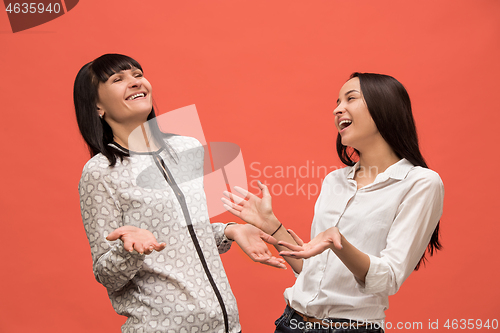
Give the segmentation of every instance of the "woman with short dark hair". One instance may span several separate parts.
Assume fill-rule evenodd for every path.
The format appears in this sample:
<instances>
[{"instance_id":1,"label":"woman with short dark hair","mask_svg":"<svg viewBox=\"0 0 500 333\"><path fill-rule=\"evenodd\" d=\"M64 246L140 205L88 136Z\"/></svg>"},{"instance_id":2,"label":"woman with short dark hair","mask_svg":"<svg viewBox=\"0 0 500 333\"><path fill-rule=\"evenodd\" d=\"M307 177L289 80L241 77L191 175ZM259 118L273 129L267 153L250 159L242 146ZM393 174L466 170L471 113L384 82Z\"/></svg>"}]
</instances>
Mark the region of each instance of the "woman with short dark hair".
<instances>
[{"instance_id":1,"label":"woman with short dark hair","mask_svg":"<svg viewBox=\"0 0 500 333\"><path fill-rule=\"evenodd\" d=\"M255 261L283 268L283 260L272 257L264 241L273 242L273 238L251 225L210 223L203 185L204 147L194 138L162 133L156 121L152 98L152 86L144 76L142 68L138 62L127 56L116 54L106 54L83 66L77 75L74 86L74 102L79 129L89 149L91 158L84 167L79 185L82 218L91 249L94 274L98 282L105 286L115 311L129 318L122 327L122 332L225 332L236 333L241 331L236 301L229 285L219 254L228 251L233 240Z\"/></svg>"},{"instance_id":2,"label":"woman with short dark hair","mask_svg":"<svg viewBox=\"0 0 500 333\"><path fill-rule=\"evenodd\" d=\"M284 293L287 304L284 314L276 321L276 332L383 332L384 312L388 307L388 296L396 293L405 279L424 262L426 249L432 254L441 248L439 237L439 220L442 214L444 187L439 175L428 168L420 152L409 96L402 84L391 76L368 73L354 73L341 89L334 112L336 127L338 131L337 149L340 160L348 166L334 171L325 177L316 205L309 243L305 243L291 230L287 231L273 213L270 194L266 186L259 184L263 194L262 199L242 189L238 190L246 200L225 192L234 202L223 198L226 209L247 222L274 236L279 242L277 248L296 272L297 282Z\"/></svg>"}]
</instances>

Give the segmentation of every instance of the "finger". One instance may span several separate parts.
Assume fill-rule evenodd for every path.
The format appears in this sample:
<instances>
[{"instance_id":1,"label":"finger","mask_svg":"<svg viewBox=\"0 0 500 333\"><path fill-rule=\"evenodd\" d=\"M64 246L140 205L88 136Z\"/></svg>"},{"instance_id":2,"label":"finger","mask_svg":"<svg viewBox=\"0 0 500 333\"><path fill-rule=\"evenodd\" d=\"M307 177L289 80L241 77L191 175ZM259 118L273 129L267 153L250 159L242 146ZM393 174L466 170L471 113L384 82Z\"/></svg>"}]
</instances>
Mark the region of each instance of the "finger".
<instances>
[{"instance_id":1,"label":"finger","mask_svg":"<svg viewBox=\"0 0 500 333\"><path fill-rule=\"evenodd\" d=\"M260 188L263 194L263 196L270 196L270 193L267 186L261 182L259 180L258 182L259 188Z\"/></svg>"},{"instance_id":2,"label":"finger","mask_svg":"<svg viewBox=\"0 0 500 333\"><path fill-rule=\"evenodd\" d=\"M134 245L134 249L140 254L144 254L145 249L143 245L144 244L139 243L135 243Z\"/></svg>"},{"instance_id":3,"label":"finger","mask_svg":"<svg viewBox=\"0 0 500 333\"><path fill-rule=\"evenodd\" d=\"M279 245L283 246L293 251L297 251L296 252L300 251L304 251L303 247L298 245L293 244L282 241L279 241L278 244Z\"/></svg>"},{"instance_id":4,"label":"finger","mask_svg":"<svg viewBox=\"0 0 500 333\"><path fill-rule=\"evenodd\" d=\"M262 263L270 266L286 270L287 268L283 259L279 258L277 258L273 256L273 257Z\"/></svg>"},{"instance_id":5,"label":"finger","mask_svg":"<svg viewBox=\"0 0 500 333\"><path fill-rule=\"evenodd\" d=\"M126 251L129 252L133 252L134 248L134 243L129 241L125 241L124 243L123 241L123 246Z\"/></svg>"},{"instance_id":6,"label":"finger","mask_svg":"<svg viewBox=\"0 0 500 333\"><path fill-rule=\"evenodd\" d=\"M230 199L237 203L241 203L240 202L245 200L245 199L235 194L228 191L223 191L222 194L223 194Z\"/></svg>"},{"instance_id":7,"label":"finger","mask_svg":"<svg viewBox=\"0 0 500 333\"><path fill-rule=\"evenodd\" d=\"M299 259L305 258L309 258L308 257L304 252L288 251L281 251L280 253L279 251L279 255L285 257L291 257Z\"/></svg>"},{"instance_id":8,"label":"finger","mask_svg":"<svg viewBox=\"0 0 500 333\"><path fill-rule=\"evenodd\" d=\"M234 215L238 217L240 217L241 213L241 212L236 210L229 206L225 204L223 204L223 207L228 211Z\"/></svg>"},{"instance_id":9,"label":"finger","mask_svg":"<svg viewBox=\"0 0 500 333\"><path fill-rule=\"evenodd\" d=\"M223 194L234 202L238 204L239 204L246 201L245 198L243 198L228 191L223 191ZM243 196L245 196L244 194Z\"/></svg>"},{"instance_id":10,"label":"finger","mask_svg":"<svg viewBox=\"0 0 500 333\"><path fill-rule=\"evenodd\" d=\"M262 240L263 240L267 243L271 244L272 245L278 245L278 241L272 236L266 233L262 232L260 236Z\"/></svg>"},{"instance_id":11,"label":"finger","mask_svg":"<svg viewBox=\"0 0 500 333\"><path fill-rule=\"evenodd\" d=\"M299 246L303 246L304 242L302 240L292 229L288 229L288 231L292 237Z\"/></svg>"},{"instance_id":12,"label":"finger","mask_svg":"<svg viewBox=\"0 0 500 333\"><path fill-rule=\"evenodd\" d=\"M221 198L221 201L225 204L236 210L240 211L244 208L239 205L232 202L225 198Z\"/></svg>"},{"instance_id":13,"label":"finger","mask_svg":"<svg viewBox=\"0 0 500 333\"><path fill-rule=\"evenodd\" d=\"M113 241L119 239L122 235L120 228L117 228L109 234L106 238L109 241Z\"/></svg>"},{"instance_id":14,"label":"finger","mask_svg":"<svg viewBox=\"0 0 500 333\"><path fill-rule=\"evenodd\" d=\"M260 253L251 253L250 255L253 260L256 261L260 262L268 260L271 256L270 254Z\"/></svg>"},{"instance_id":15,"label":"finger","mask_svg":"<svg viewBox=\"0 0 500 333\"><path fill-rule=\"evenodd\" d=\"M341 237L339 233L332 235L333 239L333 244L336 249L341 250L343 247L341 243Z\"/></svg>"},{"instance_id":16,"label":"finger","mask_svg":"<svg viewBox=\"0 0 500 333\"><path fill-rule=\"evenodd\" d=\"M147 254L148 254L152 253L155 249L156 245L151 244L149 247L145 248L145 249L144 253ZM155 243L157 244L156 241Z\"/></svg>"},{"instance_id":17,"label":"finger","mask_svg":"<svg viewBox=\"0 0 500 333\"><path fill-rule=\"evenodd\" d=\"M245 200L251 199L249 198L256 195L249 192L249 191L238 186L234 186L234 189L243 196Z\"/></svg>"},{"instance_id":18,"label":"finger","mask_svg":"<svg viewBox=\"0 0 500 333\"><path fill-rule=\"evenodd\" d=\"M157 242L154 246L154 250L156 250L158 252L163 250L164 248L165 250L166 244L167 243L163 242L158 244Z\"/></svg>"}]
</instances>

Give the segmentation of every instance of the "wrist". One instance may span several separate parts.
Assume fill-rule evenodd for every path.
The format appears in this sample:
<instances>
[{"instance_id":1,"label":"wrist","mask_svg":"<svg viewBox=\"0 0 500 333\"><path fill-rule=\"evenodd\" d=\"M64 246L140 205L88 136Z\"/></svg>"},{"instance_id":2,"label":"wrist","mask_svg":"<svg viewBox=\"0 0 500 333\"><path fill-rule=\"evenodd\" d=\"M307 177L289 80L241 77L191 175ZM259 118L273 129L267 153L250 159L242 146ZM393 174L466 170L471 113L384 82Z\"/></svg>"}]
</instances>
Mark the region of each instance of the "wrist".
<instances>
[{"instance_id":1,"label":"wrist","mask_svg":"<svg viewBox=\"0 0 500 333\"><path fill-rule=\"evenodd\" d=\"M282 228L282 224L281 223L273 214L267 221L266 225L261 230L270 235L274 233L281 228Z\"/></svg>"},{"instance_id":2,"label":"wrist","mask_svg":"<svg viewBox=\"0 0 500 333\"><path fill-rule=\"evenodd\" d=\"M343 235L339 233L340 237L339 246L338 248L335 241L335 239L332 239L330 244L329 247L335 254L340 254L343 249L343 247L346 242L346 241Z\"/></svg>"},{"instance_id":3,"label":"wrist","mask_svg":"<svg viewBox=\"0 0 500 333\"><path fill-rule=\"evenodd\" d=\"M228 240L233 241L235 240L235 236L236 230L239 226L239 224L235 222L231 222L227 223L224 230L224 234Z\"/></svg>"}]
</instances>

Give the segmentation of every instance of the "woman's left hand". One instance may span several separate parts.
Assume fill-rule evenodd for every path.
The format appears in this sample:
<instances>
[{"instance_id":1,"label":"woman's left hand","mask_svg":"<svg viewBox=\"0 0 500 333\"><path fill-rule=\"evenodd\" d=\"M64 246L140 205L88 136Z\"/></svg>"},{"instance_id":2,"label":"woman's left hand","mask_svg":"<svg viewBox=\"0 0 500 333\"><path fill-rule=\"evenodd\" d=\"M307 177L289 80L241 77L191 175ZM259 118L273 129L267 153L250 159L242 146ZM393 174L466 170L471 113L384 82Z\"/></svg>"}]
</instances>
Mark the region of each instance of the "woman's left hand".
<instances>
[{"instance_id":1,"label":"woman's left hand","mask_svg":"<svg viewBox=\"0 0 500 333\"><path fill-rule=\"evenodd\" d=\"M234 240L240 247L253 261L258 262L275 267L283 269L286 269L285 261L281 258L274 257L267 247L266 243L274 245L278 243L276 239L251 224L231 224L226 227L225 233L227 237Z\"/></svg>"},{"instance_id":2,"label":"woman's left hand","mask_svg":"<svg viewBox=\"0 0 500 333\"><path fill-rule=\"evenodd\" d=\"M288 230L291 235L297 243L298 245L291 244L283 241L278 242L279 245L284 246L292 251L281 251L280 256L289 256L295 258L301 258L306 259L317 255L328 249L332 249L341 250L342 248L341 239L342 237L337 227L332 227L320 233L308 243L304 243L292 230Z\"/></svg>"}]
</instances>

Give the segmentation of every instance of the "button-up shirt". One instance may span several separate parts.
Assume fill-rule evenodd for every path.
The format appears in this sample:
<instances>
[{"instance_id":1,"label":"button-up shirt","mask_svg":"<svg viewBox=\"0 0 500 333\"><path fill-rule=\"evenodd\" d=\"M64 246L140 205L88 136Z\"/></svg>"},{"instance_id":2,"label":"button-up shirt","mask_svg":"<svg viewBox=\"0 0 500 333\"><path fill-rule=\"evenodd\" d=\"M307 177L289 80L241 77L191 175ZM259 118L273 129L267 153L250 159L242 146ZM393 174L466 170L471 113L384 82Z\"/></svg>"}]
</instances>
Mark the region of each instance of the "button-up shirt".
<instances>
[{"instance_id":1,"label":"button-up shirt","mask_svg":"<svg viewBox=\"0 0 500 333\"><path fill-rule=\"evenodd\" d=\"M354 178L358 165L335 170L325 177L320 194L316 203L310 239L329 228L337 226L341 234L354 246L369 256L370 264L364 283L358 280L337 257L333 251L327 250L317 256L304 260L303 268L294 285L286 290L284 295L291 307L300 312L319 319L330 318L344 318L356 320L382 323L385 317L384 311L388 308L388 296L397 292L401 285L414 269L422 256L441 216L443 207L444 187L439 175L430 169L413 166L407 159L402 159L377 175L374 182L359 189Z\"/></svg>"}]
</instances>

